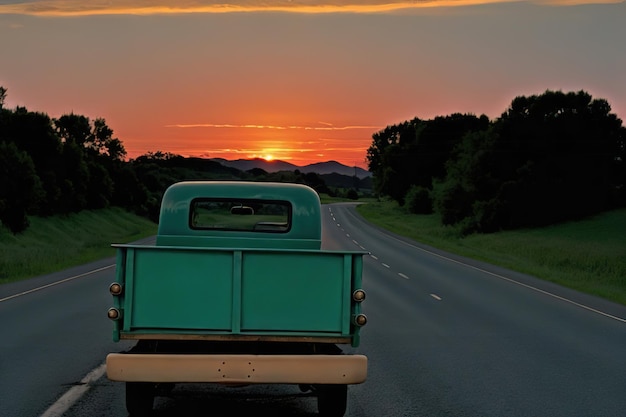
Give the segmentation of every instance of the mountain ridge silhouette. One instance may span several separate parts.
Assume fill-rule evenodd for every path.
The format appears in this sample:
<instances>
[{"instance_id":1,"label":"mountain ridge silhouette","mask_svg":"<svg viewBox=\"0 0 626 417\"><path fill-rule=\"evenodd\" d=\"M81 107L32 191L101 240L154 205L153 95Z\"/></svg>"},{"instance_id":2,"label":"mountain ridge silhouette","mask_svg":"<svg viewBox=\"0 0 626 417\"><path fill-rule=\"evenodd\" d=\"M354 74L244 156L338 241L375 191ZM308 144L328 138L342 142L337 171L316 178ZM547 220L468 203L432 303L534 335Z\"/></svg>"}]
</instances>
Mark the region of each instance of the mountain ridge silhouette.
<instances>
[{"instance_id":1,"label":"mountain ridge silhouette","mask_svg":"<svg viewBox=\"0 0 626 417\"><path fill-rule=\"evenodd\" d=\"M372 173L359 167L354 166L352 167L342 164L334 160L309 164L304 166L300 166L280 160L267 160L260 158L229 160L222 158L209 158L212 160L220 163L225 166L235 168L242 171L246 171L257 168L262 169L267 172L290 171L298 170L304 173L314 172L321 175L334 173L351 176L356 176L360 179L366 178L373 175Z\"/></svg>"}]
</instances>

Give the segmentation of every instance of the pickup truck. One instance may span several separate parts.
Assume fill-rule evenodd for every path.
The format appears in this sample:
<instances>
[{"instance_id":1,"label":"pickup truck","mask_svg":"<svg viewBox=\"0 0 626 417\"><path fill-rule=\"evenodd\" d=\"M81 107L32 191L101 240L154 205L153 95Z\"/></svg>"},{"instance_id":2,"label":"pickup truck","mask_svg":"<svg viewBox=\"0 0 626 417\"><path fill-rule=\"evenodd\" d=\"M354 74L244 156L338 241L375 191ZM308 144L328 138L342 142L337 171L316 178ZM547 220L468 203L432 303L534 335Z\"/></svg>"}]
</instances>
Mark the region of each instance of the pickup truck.
<instances>
[{"instance_id":1,"label":"pickup truck","mask_svg":"<svg viewBox=\"0 0 626 417\"><path fill-rule=\"evenodd\" d=\"M113 322L113 341L133 340L132 350L107 354L106 370L109 380L126 382L126 409L132 417L152 413L155 397L163 388L182 383L217 383L231 385L266 384L294 384L316 397L319 414L325 416L342 416L346 413L348 385L365 382L367 375L367 357L353 352L360 342L360 329L368 321L361 308L366 295L362 285L362 259L365 252L321 250L321 206L319 197L313 189L301 184L233 181L184 181L170 186L162 198L156 245L116 244L116 281L108 287L114 302L107 315Z\"/></svg>"}]
</instances>

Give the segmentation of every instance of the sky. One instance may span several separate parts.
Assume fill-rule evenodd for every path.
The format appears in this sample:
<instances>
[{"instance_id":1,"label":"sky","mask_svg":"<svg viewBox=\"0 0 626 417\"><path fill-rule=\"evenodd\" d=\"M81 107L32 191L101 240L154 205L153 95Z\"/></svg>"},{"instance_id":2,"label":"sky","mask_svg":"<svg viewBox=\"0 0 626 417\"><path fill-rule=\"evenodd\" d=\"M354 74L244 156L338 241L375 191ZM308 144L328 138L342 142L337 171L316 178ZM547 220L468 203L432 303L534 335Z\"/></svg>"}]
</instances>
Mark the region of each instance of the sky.
<instances>
[{"instance_id":1,"label":"sky","mask_svg":"<svg viewBox=\"0 0 626 417\"><path fill-rule=\"evenodd\" d=\"M104 119L116 137L122 141L131 159L156 150L187 156L233 159L258 157L283 160L299 166L331 160L367 169L366 154L374 132L416 117L425 120L457 113L498 118L517 96L541 94L547 90L568 92L584 90L595 98L606 99L620 119L626 118L626 2L586 0L544 1L439 0L410 1L329 1L291 0L248 1L80 0L22 1L0 0L0 85L8 90L4 108L24 107L56 118L69 113Z\"/></svg>"}]
</instances>

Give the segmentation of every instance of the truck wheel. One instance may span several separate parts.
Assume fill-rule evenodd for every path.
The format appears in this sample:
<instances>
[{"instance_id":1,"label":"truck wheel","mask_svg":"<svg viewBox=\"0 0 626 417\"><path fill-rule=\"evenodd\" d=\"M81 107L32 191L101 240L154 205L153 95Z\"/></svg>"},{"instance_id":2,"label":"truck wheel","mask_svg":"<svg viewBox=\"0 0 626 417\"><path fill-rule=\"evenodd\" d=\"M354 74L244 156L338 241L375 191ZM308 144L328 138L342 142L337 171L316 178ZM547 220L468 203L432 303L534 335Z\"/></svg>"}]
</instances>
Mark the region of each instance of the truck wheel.
<instances>
[{"instance_id":1,"label":"truck wheel","mask_svg":"<svg viewBox=\"0 0 626 417\"><path fill-rule=\"evenodd\" d=\"M337 384L339 385L328 384L330 385L321 385L317 386L318 408L319 415L325 417L343 417L346 411L347 401L347 385Z\"/></svg>"},{"instance_id":2,"label":"truck wheel","mask_svg":"<svg viewBox=\"0 0 626 417\"><path fill-rule=\"evenodd\" d=\"M149 416L152 411L155 393L155 384L146 382L126 382L126 408L131 417L142 417Z\"/></svg>"}]
</instances>

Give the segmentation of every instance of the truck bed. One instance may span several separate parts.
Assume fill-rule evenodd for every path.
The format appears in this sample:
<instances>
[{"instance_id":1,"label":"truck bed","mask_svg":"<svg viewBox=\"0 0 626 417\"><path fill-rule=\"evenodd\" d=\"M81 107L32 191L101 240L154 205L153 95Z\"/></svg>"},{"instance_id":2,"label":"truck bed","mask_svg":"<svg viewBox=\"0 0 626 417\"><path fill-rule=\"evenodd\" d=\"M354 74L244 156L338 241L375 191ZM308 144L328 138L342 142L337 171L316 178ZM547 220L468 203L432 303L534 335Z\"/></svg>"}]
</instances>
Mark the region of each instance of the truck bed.
<instances>
[{"instance_id":1,"label":"truck bed","mask_svg":"<svg viewBox=\"0 0 626 417\"><path fill-rule=\"evenodd\" d=\"M352 293L361 287L362 251L339 251L248 248L219 248L168 246L114 245L118 250L117 282L122 285L123 290L114 307L121 311L122 317L115 322L113 339L160 339L249 340L286 341L299 339L331 343L342 343L359 346L359 326L354 325L353 318L360 313L360 303L351 303Z\"/></svg>"}]
</instances>

